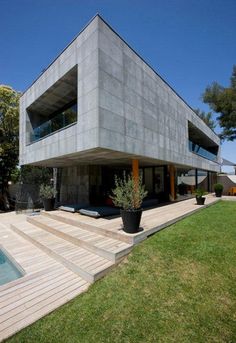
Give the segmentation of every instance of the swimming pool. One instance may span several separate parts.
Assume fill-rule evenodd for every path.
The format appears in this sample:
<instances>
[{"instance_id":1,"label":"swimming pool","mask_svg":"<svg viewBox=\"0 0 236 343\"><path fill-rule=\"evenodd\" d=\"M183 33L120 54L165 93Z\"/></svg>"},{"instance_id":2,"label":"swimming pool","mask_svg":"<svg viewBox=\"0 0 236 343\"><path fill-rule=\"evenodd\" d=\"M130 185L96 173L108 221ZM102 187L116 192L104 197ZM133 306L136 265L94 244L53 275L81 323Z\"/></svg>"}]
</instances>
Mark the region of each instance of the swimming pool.
<instances>
[{"instance_id":1,"label":"swimming pool","mask_svg":"<svg viewBox=\"0 0 236 343\"><path fill-rule=\"evenodd\" d=\"M17 263L13 263L8 253L1 247L0 248L0 285L2 285L19 278L23 276L24 274L20 267L15 264Z\"/></svg>"}]
</instances>

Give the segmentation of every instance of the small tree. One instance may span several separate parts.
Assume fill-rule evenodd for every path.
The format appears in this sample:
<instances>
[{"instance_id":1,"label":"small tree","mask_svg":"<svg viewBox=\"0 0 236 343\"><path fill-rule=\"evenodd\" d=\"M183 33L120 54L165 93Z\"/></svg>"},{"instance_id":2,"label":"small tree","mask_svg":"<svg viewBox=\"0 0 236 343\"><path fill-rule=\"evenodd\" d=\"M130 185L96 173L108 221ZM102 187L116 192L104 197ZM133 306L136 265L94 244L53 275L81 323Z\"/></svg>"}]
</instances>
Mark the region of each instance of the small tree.
<instances>
[{"instance_id":1,"label":"small tree","mask_svg":"<svg viewBox=\"0 0 236 343\"><path fill-rule=\"evenodd\" d=\"M124 209L125 210L135 210L140 208L142 204L143 199L146 197L148 192L146 191L144 186L142 183L142 177L140 176L137 184L136 181L132 175L127 175L124 171L123 178L118 178L116 174L115 179L115 187L112 191L112 194L113 193L111 197L115 205Z\"/></svg>"}]
</instances>

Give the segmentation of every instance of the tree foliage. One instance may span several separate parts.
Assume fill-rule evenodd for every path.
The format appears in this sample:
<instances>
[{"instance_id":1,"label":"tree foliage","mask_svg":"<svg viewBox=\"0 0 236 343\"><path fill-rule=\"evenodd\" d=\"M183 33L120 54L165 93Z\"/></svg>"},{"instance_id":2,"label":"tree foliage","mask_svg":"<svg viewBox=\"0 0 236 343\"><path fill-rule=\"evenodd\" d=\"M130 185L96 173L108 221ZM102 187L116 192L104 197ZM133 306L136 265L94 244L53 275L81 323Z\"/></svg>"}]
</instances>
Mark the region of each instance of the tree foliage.
<instances>
[{"instance_id":1,"label":"tree foliage","mask_svg":"<svg viewBox=\"0 0 236 343\"><path fill-rule=\"evenodd\" d=\"M20 181L24 184L39 185L44 184L48 184L50 183L52 178L53 178L53 169L51 168L34 166L26 165L20 167Z\"/></svg>"},{"instance_id":2,"label":"tree foliage","mask_svg":"<svg viewBox=\"0 0 236 343\"><path fill-rule=\"evenodd\" d=\"M221 138L226 139L232 141L236 139L236 64L233 68L233 70L229 87L224 87L215 82L211 85L207 87L203 95L203 101L208 104L213 111L219 114L218 118L219 124L223 130L221 134Z\"/></svg>"},{"instance_id":3,"label":"tree foliage","mask_svg":"<svg viewBox=\"0 0 236 343\"><path fill-rule=\"evenodd\" d=\"M201 109L196 109L195 112L205 123L208 126L213 130L215 129L216 125L216 123L213 117L213 113L211 112L206 112L199 110Z\"/></svg>"},{"instance_id":4,"label":"tree foliage","mask_svg":"<svg viewBox=\"0 0 236 343\"><path fill-rule=\"evenodd\" d=\"M9 181L11 173L13 172L18 164L19 144L19 101L20 93L12 89L10 86L0 85L0 172L0 181L2 194L7 186L7 182Z\"/></svg>"}]
</instances>

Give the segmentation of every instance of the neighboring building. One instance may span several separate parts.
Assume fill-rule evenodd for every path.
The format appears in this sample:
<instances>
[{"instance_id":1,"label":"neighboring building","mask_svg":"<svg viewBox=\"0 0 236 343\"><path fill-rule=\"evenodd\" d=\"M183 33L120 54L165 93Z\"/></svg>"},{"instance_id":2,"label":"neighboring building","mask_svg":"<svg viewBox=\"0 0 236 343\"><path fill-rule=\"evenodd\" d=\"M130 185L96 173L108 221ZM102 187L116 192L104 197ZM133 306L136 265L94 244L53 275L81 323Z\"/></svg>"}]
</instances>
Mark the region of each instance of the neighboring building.
<instances>
[{"instance_id":1,"label":"neighboring building","mask_svg":"<svg viewBox=\"0 0 236 343\"><path fill-rule=\"evenodd\" d=\"M178 177L195 174L195 187L198 182L198 173L206 175L206 189L211 190L216 174L220 169L220 141L217 135L206 125L174 90L97 14L83 30L63 51L22 95L20 103L20 164L55 167L59 168L60 200L66 203L101 203L107 201L106 197L113 185L114 174L120 174L125 169L131 169L133 160L134 169L138 164L150 197L166 200L170 195L175 199ZM193 187L185 191L192 191Z\"/></svg>"}]
</instances>

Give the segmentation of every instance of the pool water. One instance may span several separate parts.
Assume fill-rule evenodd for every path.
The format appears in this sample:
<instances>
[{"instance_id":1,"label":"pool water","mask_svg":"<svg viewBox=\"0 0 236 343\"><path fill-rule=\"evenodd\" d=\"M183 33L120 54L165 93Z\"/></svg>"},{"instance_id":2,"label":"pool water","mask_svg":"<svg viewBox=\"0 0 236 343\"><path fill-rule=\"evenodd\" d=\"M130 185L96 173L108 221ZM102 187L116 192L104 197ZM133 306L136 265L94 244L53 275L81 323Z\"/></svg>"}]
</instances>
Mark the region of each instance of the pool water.
<instances>
[{"instance_id":1,"label":"pool water","mask_svg":"<svg viewBox=\"0 0 236 343\"><path fill-rule=\"evenodd\" d=\"M15 264L13 263L2 249L0 249L0 285L2 285L19 278L23 276L23 274Z\"/></svg>"}]
</instances>

